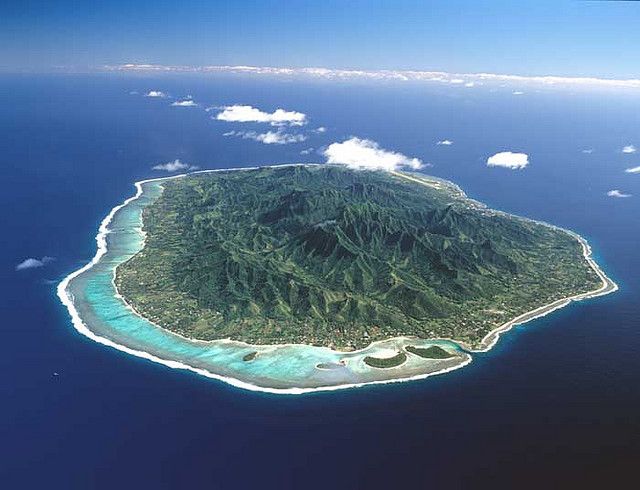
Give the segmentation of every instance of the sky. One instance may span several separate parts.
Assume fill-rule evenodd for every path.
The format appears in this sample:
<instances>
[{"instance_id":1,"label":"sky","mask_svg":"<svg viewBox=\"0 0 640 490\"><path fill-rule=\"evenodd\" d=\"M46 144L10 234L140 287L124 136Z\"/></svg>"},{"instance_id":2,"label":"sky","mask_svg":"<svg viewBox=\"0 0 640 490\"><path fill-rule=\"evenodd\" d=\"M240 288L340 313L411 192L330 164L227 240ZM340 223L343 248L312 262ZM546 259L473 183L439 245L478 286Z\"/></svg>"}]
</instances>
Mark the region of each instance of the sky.
<instances>
[{"instance_id":1,"label":"sky","mask_svg":"<svg viewBox=\"0 0 640 490\"><path fill-rule=\"evenodd\" d=\"M0 72L93 71L105 65L125 63L148 63L168 65L241 65L291 67L322 67L354 69L438 70L452 72L483 72L528 75L590 76L609 78L639 78L640 70L637 54L640 41L640 1L517 0L378 1L372 0L275 1L153 0L55 1L6 0L0 4Z\"/></svg>"}]
</instances>

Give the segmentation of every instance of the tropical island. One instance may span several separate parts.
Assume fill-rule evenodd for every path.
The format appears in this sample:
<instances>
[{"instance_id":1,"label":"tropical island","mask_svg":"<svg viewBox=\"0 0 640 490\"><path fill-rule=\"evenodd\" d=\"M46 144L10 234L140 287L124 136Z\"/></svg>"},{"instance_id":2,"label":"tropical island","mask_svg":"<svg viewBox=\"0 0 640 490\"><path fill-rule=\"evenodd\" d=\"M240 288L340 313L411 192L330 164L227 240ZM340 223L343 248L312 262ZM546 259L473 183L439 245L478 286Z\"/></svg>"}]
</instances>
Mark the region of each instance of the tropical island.
<instances>
[{"instance_id":1,"label":"tropical island","mask_svg":"<svg viewBox=\"0 0 640 490\"><path fill-rule=\"evenodd\" d=\"M188 339L199 341L229 340L254 345L300 344L351 352L393 338L448 339L470 350L484 349L493 332L555 308L557 304L601 292L612 284L588 256L588 245L575 234L553 226L492 210L468 198L455 184L420 174L358 170L338 165L300 165L190 174L162 181L162 193L141 211L145 239L143 248L115 269L116 290L136 313L160 327ZM407 358L446 359L454 355L443 348L410 344L390 358L368 357L367 365L380 368L401 366ZM255 348L244 355L245 365L254 363Z\"/></svg>"}]
</instances>

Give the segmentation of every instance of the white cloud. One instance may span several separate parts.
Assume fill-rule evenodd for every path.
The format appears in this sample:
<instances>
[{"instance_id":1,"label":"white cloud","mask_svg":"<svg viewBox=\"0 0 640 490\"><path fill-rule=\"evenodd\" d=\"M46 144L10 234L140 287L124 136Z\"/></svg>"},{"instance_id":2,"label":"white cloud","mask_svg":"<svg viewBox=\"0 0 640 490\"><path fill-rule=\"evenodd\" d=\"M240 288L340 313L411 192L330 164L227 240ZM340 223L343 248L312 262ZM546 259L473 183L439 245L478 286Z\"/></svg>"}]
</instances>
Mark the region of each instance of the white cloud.
<instances>
[{"instance_id":1,"label":"white cloud","mask_svg":"<svg viewBox=\"0 0 640 490\"><path fill-rule=\"evenodd\" d=\"M637 150L635 146L633 145L626 145L628 146L624 146L621 151L625 154L632 154L636 153Z\"/></svg>"},{"instance_id":2,"label":"white cloud","mask_svg":"<svg viewBox=\"0 0 640 490\"><path fill-rule=\"evenodd\" d=\"M591 77L533 76L527 76L507 74L481 73L451 73L435 71L407 70L347 70L311 67L302 68L257 66L230 66L220 65L198 66L138 64L129 63L117 65L109 65L102 67L109 71L146 72L228 73L252 75L283 76L287 77L298 76L320 78L330 80L343 80L362 79L431 82L451 84L458 84L461 79L467 87L471 84L498 83L513 83L519 86L526 83L541 85L548 87L571 86L597 87L608 88L627 88L636 89L640 88L640 79L610 79Z\"/></svg>"},{"instance_id":3,"label":"white cloud","mask_svg":"<svg viewBox=\"0 0 640 490\"><path fill-rule=\"evenodd\" d=\"M311 154L314 150L314 148L308 148L301 151L300 152L301 155L306 155Z\"/></svg>"},{"instance_id":4,"label":"white cloud","mask_svg":"<svg viewBox=\"0 0 640 490\"><path fill-rule=\"evenodd\" d=\"M42 267L56 259L53 258L53 257L45 256L40 259L32 258L28 258L16 265L15 270L18 271L29 269L38 268Z\"/></svg>"},{"instance_id":5,"label":"white cloud","mask_svg":"<svg viewBox=\"0 0 640 490\"><path fill-rule=\"evenodd\" d=\"M249 139L266 144L279 144L279 145L303 142L308 138L302 134L296 134L286 133L279 130L277 131L268 131L264 133L259 133L255 131L230 131L223 134L223 136L236 136L245 139Z\"/></svg>"},{"instance_id":6,"label":"white cloud","mask_svg":"<svg viewBox=\"0 0 640 490\"><path fill-rule=\"evenodd\" d=\"M408 167L412 169L419 169L424 165L420 159L408 157L401 153L384 150L376 142L369 140L352 137L340 143L333 143L324 150L324 155L328 163L344 164L351 167L360 168L376 169L392 171L402 167Z\"/></svg>"},{"instance_id":7,"label":"white cloud","mask_svg":"<svg viewBox=\"0 0 640 490\"><path fill-rule=\"evenodd\" d=\"M624 171L627 173L640 173L640 166L637 166L635 167L628 168Z\"/></svg>"},{"instance_id":8,"label":"white cloud","mask_svg":"<svg viewBox=\"0 0 640 490\"><path fill-rule=\"evenodd\" d=\"M449 146L453 145L453 141L446 139L444 140L440 140L436 142L436 145L441 146Z\"/></svg>"},{"instance_id":9,"label":"white cloud","mask_svg":"<svg viewBox=\"0 0 640 490\"><path fill-rule=\"evenodd\" d=\"M584 154L592 154L594 150L590 148L588 149L584 149L580 151Z\"/></svg>"},{"instance_id":10,"label":"white cloud","mask_svg":"<svg viewBox=\"0 0 640 490\"><path fill-rule=\"evenodd\" d=\"M466 82L464 86L468 88L474 87L475 86L475 82Z\"/></svg>"},{"instance_id":11,"label":"white cloud","mask_svg":"<svg viewBox=\"0 0 640 490\"><path fill-rule=\"evenodd\" d=\"M317 127L315 131L318 133L325 133L327 130L327 128L323 126Z\"/></svg>"},{"instance_id":12,"label":"white cloud","mask_svg":"<svg viewBox=\"0 0 640 490\"><path fill-rule=\"evenodd\" d=\"M278 108L274 112L270 113L262 111L249 105L234 105L222 107L222 111L215 116L217 120L232 122L245 122L268 123L274 126L289 125L300 126L306 124L306 114L295 111L288 111Z\"/></svg>"},{"instance_id":13,"label":"white cloud","mask_svg":"<svg viewBox=\"0 0 640 490\"><path fill-rule=\"evenodd\" d=\"M524 169L529 163L528 155L524 153L515 153L509 151L505 152L500 152L495 154L487 159L487 166L497 166L512 169Z\"/></svg>"},{"instance_id":14,"label":"white cloud","mask_svg":"<svg viewBox=\"0 0 640 490\"><path fill-rule=\"evenodd\" d=\"M162 164L159 164L152 167L153 170L160 170L168 172L174 172L186 170L194 170L200 167L181 162L178 158L176 160Z\"/></svg>"},{"instance_id":15,"label":"white cloud","mask_svg":"<svg viewBox=\"0 0 640 490\"><path fill-rule=\"evenodd\" d=\"M257 134L255 137L255 140L266 144L287 144L301 142L306 140L306 136L299 134L289 134L280 132L268 131L269 132Z\"/></svg>"},{"instance_id":16,"label":"white cloud","mask_svg":"<svg viewBox=\"0 0 640 490\"><path fill-rule=\"evenodd\" d=\"M611 197L620 198L626 198L631 197L631 194L624 193L617 189L615 189L607 192L607 196Z\"/></svg>"},{"instance_id":17,"label":"white cloud","mask_svg":"<svg viewBox=\"0 0 640 490\"><path fill-rule=\"evenodd\" d=\"M145 95L145 97L162 98L166 98L166 94L164 92L155 90L150 90L152 91L148 91Z\"/></svg>"},{"instance_id":18,"label":"white cloud","mask_svg":"<svg viewBox=\"0 0 640 490\"><path fill-rule=\"evenodd\" d=\"M182 100L178 100L173 102L171 105L177 107L196 107L199 105L196 103L191 99L184 99Z\"/></svg>"},{"instance_id":19,"label":"white cloud","mask_svg":"<svg viewBox=\"0 0 640 490\"><path fill-rule=\"evenodd\" d=\"M512 94L513 95L517 96L522 95L524 95L524 92L522 91L513 91Z\"/></svg>"}]
</instances>

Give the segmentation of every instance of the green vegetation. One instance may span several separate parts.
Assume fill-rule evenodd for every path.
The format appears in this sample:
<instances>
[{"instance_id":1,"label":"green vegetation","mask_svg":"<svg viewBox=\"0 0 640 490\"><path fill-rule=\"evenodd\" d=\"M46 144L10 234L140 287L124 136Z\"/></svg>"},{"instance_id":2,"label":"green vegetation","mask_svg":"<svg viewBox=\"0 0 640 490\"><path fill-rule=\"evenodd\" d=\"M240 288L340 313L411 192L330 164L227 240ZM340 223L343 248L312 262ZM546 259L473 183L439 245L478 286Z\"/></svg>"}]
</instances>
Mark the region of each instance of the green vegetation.
<instances>
[{"instance_id":1,"label":"green vegetation","mask_svg":"<svg viewBox=\"0 0 640 490\"><path fill-rule=\"evenodd\" d=\"M601 281L583 257L581 244L565 231L491 210L465 197L454 184L424 176L353 170L340 166L323 165L271 168L198 174L163 182L164 193L142 213L146 238L144 250L116 269L116 288L139 313L165 328L191 338L207 340L229 338L255 344L302 343L345 349L361 348L373 341L409 334L423 338L451 338L476 346L489 331L521 314L555 300L597 288Z\"/></svg>"},{"instance_id":2,"label":"green vegetation","mask_svg":"<svg viewBox=\"0 0 640 490\"><path fill-rule=\"evenodd\" d=\"M366 356L363 360L367 365L372 367L379 368L390 368L399 366L403 364L407 359L407 355L403 352L399 352L395 356L387 358L378 358L370 356Z\"/></svg>"},{"instance_id":3,"label":"green vegetation","mask_svg":"<svg viewBox=\"0 0 640 490\"><path fill-rule=\"evenodd\" d=\"M336 369L344 368L344 364L342 363L320 363L315 366L319 369L329 370Z\"/></svg>"},{"instance_id":4,"label":"green vegetation","mask_svg":"<svg viewBox=\"0 0 640 490\"><path fill-rule=\"evenodd\" d=\"M251 361L255 359L258 353L257 351L253 351L243 356L243 361Z\"/></svg>"},{"instance_id":5,"label":"green vegetation","mask_svg":"<svg viewBox=\"0 0 640 490\"><path fill-rule=\"evenodd\" d=\"M427 348L421 348L413 346L406 346L405 349L409 353L417 355L424 358L431 359L445 359L455 357L455 355L440 347L435 345Z\"/></svg>"}]
</instances>

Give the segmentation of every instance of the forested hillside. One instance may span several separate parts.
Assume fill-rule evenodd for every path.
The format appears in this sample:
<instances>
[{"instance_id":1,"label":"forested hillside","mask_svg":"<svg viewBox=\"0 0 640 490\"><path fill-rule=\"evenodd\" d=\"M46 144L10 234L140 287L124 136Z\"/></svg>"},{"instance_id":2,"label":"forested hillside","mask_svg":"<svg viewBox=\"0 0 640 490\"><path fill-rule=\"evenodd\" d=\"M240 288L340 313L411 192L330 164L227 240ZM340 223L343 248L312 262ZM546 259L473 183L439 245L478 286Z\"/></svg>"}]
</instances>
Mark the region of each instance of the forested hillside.
<instances>
[{"instance_id":1,"label":"forested hillside","mask_svg":"<svg viewBox=\"0 0 640 490\"><path fill-rule=\"evenodd\" d=\"M145 249L117 269L117 288L140 313L168 329L198 339L232 338L253 343L307 343L344 348L365 346L372 341L400 335L453 338L475 344L493 328L526 311L558 298L595 289L600 280L584 259L580 243L569 234L547 226L486 209L465 197L454 184L413 174L409 176L323 165L270 168L197 174L164 182L164 193L143 214L147 239Z\"/></svg>"}]
</instances>

